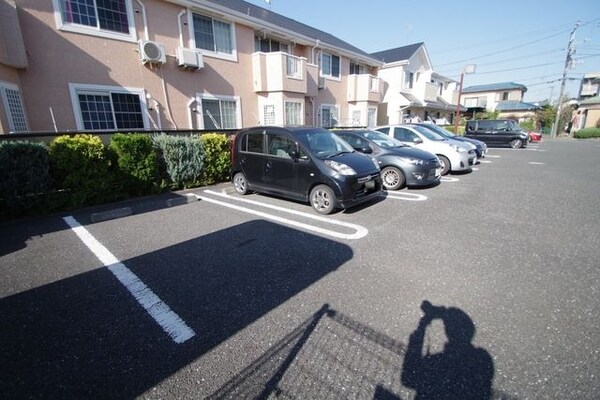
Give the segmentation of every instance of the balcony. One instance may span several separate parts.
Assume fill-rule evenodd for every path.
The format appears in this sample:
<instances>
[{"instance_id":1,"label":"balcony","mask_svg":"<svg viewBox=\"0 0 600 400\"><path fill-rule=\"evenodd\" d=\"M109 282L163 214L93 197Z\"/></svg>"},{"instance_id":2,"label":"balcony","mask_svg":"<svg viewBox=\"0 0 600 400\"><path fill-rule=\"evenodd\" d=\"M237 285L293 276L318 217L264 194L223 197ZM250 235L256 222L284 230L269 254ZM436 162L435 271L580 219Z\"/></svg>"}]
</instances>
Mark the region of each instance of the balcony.
<instances>
[{"instance_id":1,"label":"balcony","mask_svg":"<svg viewBox=\"0 0 600 400\"><path fill-rule=\"evenodd\" d=\"M593 96L597 95L600 91L599 92L599 87L600 85L596 84L583 84L581 87L581 96Z\"/></svg>"},{"instance_id":2,"label":"balcony","mask_svg":"<svg viewBox=\"0 0 600 400\"><path fill-rule=\"evenodd\" d=\"M358 75L348 75L348 101L353 102L366 101L379 103L382 99L383 87L383 83L376 77L366 74L362 74Z\"/></svg>"},{"instance_id":3,"label":"balcony","mask_svg":"<svg viewBox=\"0 0 600 400\"><path fill-rule=\"evenodd\" d=\"M310 76L305 58L293 56L286 53L280 52L264 53L263 52L252 53L254 92L291 92L295 93L308 94L309 90L308 78L309 74ZM316 93L316 82L315 85L314 83Z\"/></svg>"},{"instance_id":4,"label":"balcony","mask_svg":"<svg viewBox=\"0 0 600 400\"><path fill-rule=\"evenodd\" d=\"M425 101L437 101L437 97L439 96L440 89L439 85L434 83L426 82L425 87Z\"/></svg>"}]
</instances>

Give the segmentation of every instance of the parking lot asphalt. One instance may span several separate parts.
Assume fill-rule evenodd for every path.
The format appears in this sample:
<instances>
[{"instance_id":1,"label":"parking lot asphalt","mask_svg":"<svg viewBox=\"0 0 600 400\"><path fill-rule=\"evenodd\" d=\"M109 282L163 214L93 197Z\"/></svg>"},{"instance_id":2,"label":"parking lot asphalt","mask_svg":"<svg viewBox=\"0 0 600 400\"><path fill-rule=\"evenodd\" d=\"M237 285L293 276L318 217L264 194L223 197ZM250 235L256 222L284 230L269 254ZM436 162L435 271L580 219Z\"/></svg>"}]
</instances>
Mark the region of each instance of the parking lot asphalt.
<instances>
[{"instance_id":1,"label":"parking lot asphalt","mask_svg":"<svg viewBox=\"0 0 600 400\"><path fill-rule=\"evenodd\" d=\"M35 219L20 220L0 225L0 398L254 398L259 397L314 398L405 399L442 393L457 393L458 398L595 398L600 391L600 322L597 315L600 308L600 212L595 205L600 197L600 142L560 139L534 144L525 149L493 149L471 173L448 175L438 187L385 193L377 202L324 217L315 214L308 205L256 194L241 197L227 184ZM104 218L101 213L113 209L117 218Z\"/></svg>"}]
</instances>

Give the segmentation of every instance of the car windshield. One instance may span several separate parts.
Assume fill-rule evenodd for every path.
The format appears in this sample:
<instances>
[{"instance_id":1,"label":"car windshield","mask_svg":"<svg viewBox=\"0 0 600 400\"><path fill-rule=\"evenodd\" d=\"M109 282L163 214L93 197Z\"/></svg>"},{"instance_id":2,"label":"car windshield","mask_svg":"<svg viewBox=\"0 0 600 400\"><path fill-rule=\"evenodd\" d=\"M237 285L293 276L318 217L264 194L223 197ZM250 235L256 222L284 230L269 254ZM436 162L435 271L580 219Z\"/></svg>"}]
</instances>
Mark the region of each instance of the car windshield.
<instances>
[{"instance_id":1,"label":"car windshield","mask_svg":"<svg viewBox=\"0 0 600 400\"><path fill-rule=\"evenodd\" d=\"M425 127L447 138L452 138L456 136L456 135L449 131L443 128L433 124L432 124L425 126Z\"/></svg>"},{"instance_id":2,"label":"car windshield","mask_svg":"<svg viewBox=\"0 0 600 400\"><path fill-rule=\"evenodd\" d=\"M436 132L433 131L427 128L420 126L416 125L414 126L410 126L414 129L427 138L427 139L435 141L443 141L447 139L445 138Z\"/></svg>"},{"instance_id":3,"label":"car windshield","mask_svg":"<svg viewBox=\"0 0 600 400\"><path fill-rule=\"evenodd\" d=\"M398 140L394 138L377 131L367 131L365 132L361 132L360 135L370 140L382 148L386 149L391 148L404 147L404 144Z\"/></svg>"},{"instance_id":4,"label":"car windshield","mask_svg":"<svg viewBox=\"0 0 600 400\"><path fill-rule=\"evenodd\" d=\"M354 150L349 144L331 132L330 131L318 129L319 130L301 132L297 136L300 141L316 155L321 158L325 158L334 156L340 154L353 152Z\"/></svg>"}]
</instances>

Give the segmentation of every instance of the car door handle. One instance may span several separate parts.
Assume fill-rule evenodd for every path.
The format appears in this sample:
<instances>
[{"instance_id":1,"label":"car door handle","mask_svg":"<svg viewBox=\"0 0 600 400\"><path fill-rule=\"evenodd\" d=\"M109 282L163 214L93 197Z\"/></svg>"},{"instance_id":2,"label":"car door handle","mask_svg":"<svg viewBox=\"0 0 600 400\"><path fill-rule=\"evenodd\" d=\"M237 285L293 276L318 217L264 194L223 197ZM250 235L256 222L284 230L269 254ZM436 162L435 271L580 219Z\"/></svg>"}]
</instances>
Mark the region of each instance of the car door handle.
<instances>
[{"instance_id":1,"label":"car door handle","mask_svg":"<svg viewBox=\"0 0 600 400\"><path fill-rule=\"evenodd\" d=\"M269 169L273 166L272 165L271 161L267 161L265 165L266 167L266 169Z\"/></svg>"}]
</instances>

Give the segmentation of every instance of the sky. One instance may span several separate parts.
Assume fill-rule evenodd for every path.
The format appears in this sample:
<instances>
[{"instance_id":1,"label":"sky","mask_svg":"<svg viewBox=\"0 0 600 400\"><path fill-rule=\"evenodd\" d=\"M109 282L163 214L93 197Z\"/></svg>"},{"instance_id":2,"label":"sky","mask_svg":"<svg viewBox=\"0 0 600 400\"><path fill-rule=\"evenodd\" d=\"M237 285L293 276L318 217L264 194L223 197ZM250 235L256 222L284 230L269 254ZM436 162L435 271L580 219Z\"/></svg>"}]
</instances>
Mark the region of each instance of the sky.
<instances>
[{"instance_id":1,"label":"sky","mask_svg":"<svg viewBox=\"0 0 600 400\"><path fill-rule=\"evenodd\" d=\"M466 65L475 64L475 73L464 75L463 88L475 85L505 82L524 84L528 88L523 101L535 102L558 99L571 31L575 30L573 64L568 71L564 94L570 97L578 97L581 77L586 73L600 73L600 3L596 0L552 0L542 2L538 0L471 1L415 0L269 0L246 0L254 4L329 33L369 53L424 42L435 72L458 81ZM578 20L581 24L575 29Z\"/></svg>"}]
</instances>

